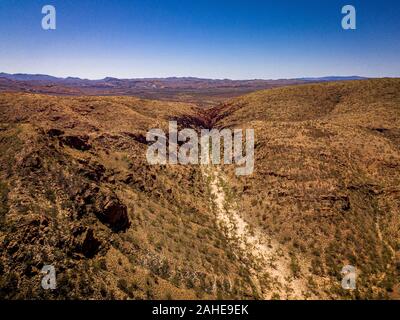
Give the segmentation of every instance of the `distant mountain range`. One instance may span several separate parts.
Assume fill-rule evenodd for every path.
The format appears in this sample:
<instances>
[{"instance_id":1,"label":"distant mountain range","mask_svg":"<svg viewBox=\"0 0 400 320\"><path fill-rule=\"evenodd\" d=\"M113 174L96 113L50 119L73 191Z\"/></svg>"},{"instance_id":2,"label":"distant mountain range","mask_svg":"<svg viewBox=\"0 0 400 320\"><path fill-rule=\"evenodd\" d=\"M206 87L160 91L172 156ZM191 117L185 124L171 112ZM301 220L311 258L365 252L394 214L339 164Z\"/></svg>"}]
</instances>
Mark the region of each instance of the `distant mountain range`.
<instances>
[{"instance_id":1,"label":"distant mountain range","mask_svg":"<svg viewBox=\"0 0 400 320\"><path fill-rule=\"evenodd\" d=\"M109 96L135 96L140 98L194 103L198 105L209 106L217 104L231 98L243 95L251 92L285 86L332 81L353 80L366 79L358 76L343 77L335 76L319 78L311 78L264 80L260 79L246 80L212 79L189 77L150 78L122 79L112 77L96 80L83 79L76 77L61 78L42 74L16 74L0 73L0 92L22 92L43 94L80 96L84 95Z\"/></svg>"},{"instance_id":2,"label":"distant mountain range","mask_svg":"<svg viewBox=\"0 0 400 320\"><path fill-rule=\"evenodd\" d=\"M326 77L313 77L297 78L296 80L315 81L337 81L356 80L364 80L369 78L358 76L328 76Z\"/></svg>"},{"instance_id":3,"label":"distant mountain range","mask_svg":"<svg viewBox=\"0 0 400 320\"><path fill-rule=\"evenodd\" d=\"M206 82L228 82L226 81L235 82L241 81L239 82L278 81L288 81L292 80L297 81L332 81L355 80L359 80L366 79L368 78L357 76L337 76L315 77L308 77L289 79L282 79L274 80L270 79L266 80L262 79L240 80L220 79L214 79L190 77L177 77L155 78L138 78L124 79L112 77L106 77L102 79L94 80L84 79L77 77L68 77L64 78L43 74L26 74L22 73L12 74L1 72L0 74L0 78L4 78L17 81L45 81L68 82L74 82L78 81L89 82L87 81L96 82L103 82L126 81L165 81L174 82L179 81L190 82L194 81L197 82L201 81Z\"/></svg>"},{"instance_id":4,"label":"distant mountain range","mask_svg":"<svg viewBox=\"0 0 400 320\"><path fill-rule=\"evenodd\" d=\"M2 73L4 72L0 73L0 78L4 78L12 80L21 81L31 81L35 80L46 81L51 81L62 80L62 78L59 78L47 75L37 74L20 74L22 73L14 74Z\"/></svg>"}]
</instances>

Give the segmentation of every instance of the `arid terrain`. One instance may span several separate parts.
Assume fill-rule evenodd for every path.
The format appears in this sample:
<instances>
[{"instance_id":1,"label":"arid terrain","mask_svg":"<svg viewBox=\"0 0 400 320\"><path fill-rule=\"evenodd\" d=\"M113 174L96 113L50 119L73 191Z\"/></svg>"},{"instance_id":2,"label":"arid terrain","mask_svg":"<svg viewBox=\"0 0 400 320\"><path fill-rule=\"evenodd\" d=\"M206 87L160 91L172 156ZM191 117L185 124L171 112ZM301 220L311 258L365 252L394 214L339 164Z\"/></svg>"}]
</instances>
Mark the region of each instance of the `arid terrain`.
<instances>
[{"instance_id":1,"label":"arid terrain","mask_svg":"<svg viewBox=\"0 0 400 320\"><path fill-rule=\"evenodd\" d=\"M0 299L386 299L399 299L400 259L400 79L386 79L309 83L305 80L290 82L229 85L200 83L205 88L169 84L169 89L158 90L154 79L150 83L155 91L138 87L126 89L114 79L104 80L100 87L67 84L47 79L36 81L0 77ZM251 176L236 177L233 166L160 165L152 166L146 162L146 132L153 127L167 129L169 120L176 120L180 128L255 128L255 171ZM357 289L349 291L341 288L341 270L346 264L357 267ZM40 287L42 265L53 265L57 273L57 289L45 290ZM107 81L112 88L108 91L103 87Z\"/></svg>"},{"instance_id":2,"label":"arid terrain","mask_svg":"<svg viewBox=\"0 0 400 320\"><path fill-rule=\"evenodd\" d=\"M70 96L135 96L140 98L157 100L183 102L194 103L200 107L211 107L228 99L259 90L280 87L284 86L328 81L332 79L338 80L363 79L360 77L337 77L267 80L256 80L205 79L190 77L179 78L175 77L166 78L122 79L108 77L98 80L90 80L71 77L61 78L45 75L13 74L0 73L0 92L21 92Z\"/></svg>"}]
</instances>

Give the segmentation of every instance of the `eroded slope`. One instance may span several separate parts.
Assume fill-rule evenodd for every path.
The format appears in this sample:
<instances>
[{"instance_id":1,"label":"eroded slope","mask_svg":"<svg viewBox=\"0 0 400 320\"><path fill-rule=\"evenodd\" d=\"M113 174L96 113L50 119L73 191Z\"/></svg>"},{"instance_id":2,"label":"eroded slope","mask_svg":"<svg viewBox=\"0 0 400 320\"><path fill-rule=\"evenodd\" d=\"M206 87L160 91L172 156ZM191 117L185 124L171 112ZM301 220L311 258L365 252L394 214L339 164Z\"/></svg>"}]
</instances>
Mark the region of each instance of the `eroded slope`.
<instances>
[{"instance_id":1,"label":"eroded slope","mask_svg":"<svg viewBox=\"0 0 400 320\"><path fill-rule=\"evenodd\" d=\"M2 298L98 299L241 298L251 298L256 295L248 280L248 274L230 252L221 233L216 227L210 204L208 187L197 167L185 166L148 166L145 156L146 146L145 133L151 128L167 128L168 120L178 119L180 125L198 127L202 124L195 108L190 104L157 102L125 97L84 97L66 98L24 94L1 94L0 99L1 194L0 227L0 285ZM57 289L45 291L40 286L42 265L54 265L57 273Z\"/></svg>"},{"instance_id":2,"label":"eroded slope","mask_svg":"<svg viewBox=\"0 0 400 320\"><path fill-rule=\"evenodd\" d=\"M236 201L243 216L254 227L277 240L292 257L292 277L299 279L307 279L310 293L333 298L341 297L370 298L398 297L400 258L400 79L381 79L375 80L343 82L282 88L254 93L228 102L214 109L215 127L255 128L255 172L252 176L237 178L229 167L225 169L232 198L229 202ZM341 289L341 270L344 265L354 265L358 271L357 290L352 292Z\"/></svg>"}]
</instances>

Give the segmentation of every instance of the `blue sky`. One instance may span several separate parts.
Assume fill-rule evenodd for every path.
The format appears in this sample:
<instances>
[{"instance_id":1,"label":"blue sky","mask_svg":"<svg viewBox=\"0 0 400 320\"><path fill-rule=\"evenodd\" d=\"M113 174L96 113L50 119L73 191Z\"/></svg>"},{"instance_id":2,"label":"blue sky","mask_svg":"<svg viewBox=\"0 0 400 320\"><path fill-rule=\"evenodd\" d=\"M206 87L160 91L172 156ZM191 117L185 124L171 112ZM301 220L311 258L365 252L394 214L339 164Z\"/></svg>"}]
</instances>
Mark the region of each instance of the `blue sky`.
<instances>
[{"instance_id":1,"label":"blue sky","mask_svg":"<svg viewBox=\"0 0 400 320\"><path fill-rule=\"evenodd\" d=\"M252 79L257 78L271 79L334 75L358 75L375 77L390 76L400 76L400 1L378 0L281 0L246 1L192 0L118 0L114 1L100 0L0 0L0 72L44 73L59 76L76 76L96 79L111 76L123 78L146 77L191 76L210 78ZM57 30L44 32L41 27L41 7L47 4L55 5L57 12ZM357 30L342 30L341 25L341 8L348 3L354 5L357 11Z\"/></svg>"}]
</instances>

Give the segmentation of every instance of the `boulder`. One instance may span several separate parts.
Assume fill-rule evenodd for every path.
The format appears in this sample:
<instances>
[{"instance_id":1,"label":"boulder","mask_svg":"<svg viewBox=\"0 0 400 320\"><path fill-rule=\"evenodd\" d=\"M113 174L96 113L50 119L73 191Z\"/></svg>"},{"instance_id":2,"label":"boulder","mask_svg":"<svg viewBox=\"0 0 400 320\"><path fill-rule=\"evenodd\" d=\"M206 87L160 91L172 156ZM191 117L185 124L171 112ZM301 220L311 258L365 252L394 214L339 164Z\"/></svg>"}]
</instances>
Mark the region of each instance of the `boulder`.
<instances>
[{"instance_id":1,"label":"boulder","mask_svg":"<svg viewBox=\"0 0 400 320\"><path fill-rule=\"evenodd\" d=\"M100 221L110 227L114 232L124 231L129 228L130 224L127 207L113 194L109 195L101 196L97 199L96 210L96 215Z\"/></svg>"},{"instance_id":2,"label":"boulder","mask_svg":"<svg viewBox=\"0 0 400 320\"><path fill-rule=\"evenodd\" d=\"M47 134L51 137L56 137L60 136L64 134L64 131L63 131L59 129L54 128L49 130L48 129Z\"/></svg>"},{"instance_id":3,"label":"boulder","mask_svg":"<svg viewBox=\"0 0 400 320\"><path fill-rule=\"evenodd\" d=\"M101 241L96 238L95 234L93 229L81 226L79 226L72 231L73 236L72 240L74 251L83 254L86 258L91 258L95 256L99 250L101 245Z\"/></svg>"},{"instance_id":4,"label":"boulder","mask_svg":"<svg viewBox=\"0 0 400 320\"><path fill-rule=\"evenodd\" d=\"M89 137L87 136L64 136L61 138L61 142L66 145L72 148L82 151L86 151L91 149L91 145L88 143L89 139Z\"/></svg>"}]
</instances>

